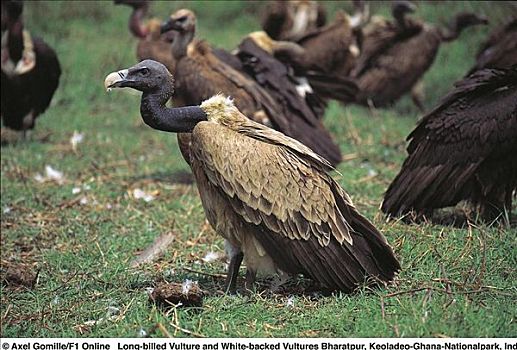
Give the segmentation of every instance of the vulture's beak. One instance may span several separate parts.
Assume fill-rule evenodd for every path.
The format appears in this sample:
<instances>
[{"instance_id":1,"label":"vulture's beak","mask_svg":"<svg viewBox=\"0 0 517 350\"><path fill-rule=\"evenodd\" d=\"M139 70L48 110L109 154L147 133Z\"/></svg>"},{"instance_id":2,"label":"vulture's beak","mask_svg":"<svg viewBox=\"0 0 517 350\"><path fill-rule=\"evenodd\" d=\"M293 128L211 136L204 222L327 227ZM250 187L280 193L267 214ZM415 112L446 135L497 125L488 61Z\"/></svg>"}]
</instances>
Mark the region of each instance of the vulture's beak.
<instances>
[{"instance_id":1,"label":"vulture's beak","mask_svg":"<svg viewBox=\"0 0 517 350\"><path fill-rule=\"evenodd\" d=\"M183 29L181 25L175 20L171 18L170 17L167 21L163 22L160 29L160 33L162 34L168 32L172 30L176 30L179 31Z\"/></svg>"},{"instance_id":2,"label":"vulture's beak","mask_svg":"<svg viewBox=\"0 0 517 350\"><path fill-rule=\"evenodd\" d=\"M128 70L124 69L119 71L110 73L108 76L106 76L104 84L107 91L109 91L113 88L117 88L126 87L129 80L126 79L128 74Z\"/></svg>"}]
</instances>

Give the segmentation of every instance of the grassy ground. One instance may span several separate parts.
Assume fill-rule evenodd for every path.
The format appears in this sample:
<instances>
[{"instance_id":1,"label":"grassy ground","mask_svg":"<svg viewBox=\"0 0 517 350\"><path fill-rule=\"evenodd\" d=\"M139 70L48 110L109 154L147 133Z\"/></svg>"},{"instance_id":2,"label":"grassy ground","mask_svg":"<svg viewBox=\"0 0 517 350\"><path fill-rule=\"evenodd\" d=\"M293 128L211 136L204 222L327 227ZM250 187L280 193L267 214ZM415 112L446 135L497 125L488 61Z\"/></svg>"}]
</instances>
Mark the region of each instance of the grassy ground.
<instances>
[{"instance_id":1,"label":"grassy ground","mask_svg":"<svg viewBox=\"0 0 517 350\"><path fill-rule=\"evenodd\" d=\"M64 73L52 106L38 122L32 141L1 148L1 248L2 269L20 264L27 273L39 274L34 288L1 286L1 337L85 336L90 337L134 337L145 333L151 336L267 337L272 336L306 337L437 336L517 336L515 302L517 295L517 230L475 224L465 229L427 225L405 225L397 222L385 223L378 209L384 191L396 174L405 156L404 138L414 126L419 114L406 97L390 110L380 110L373 114L364 108L332 105L325 120L349 160L339 165L337 179L352 196L358 208L384 232L404 267L395 284L383 290L360 290L355 294L324 297L254 294L233 297L221 295L224 258L207 264L201 260L209 252L223 253L222 241L206 223L196 188L186 180L188 168L180 156L174 135L153 131L140 122L138 96L119 92L106 95L102 82L107 73L134 64L135 41L126 29L130 8L115 6L110 2L26 2L26 27L42 34L58 51ZM261 3L217 2L157 3L152 4L152 13L163 18L173 9L189 6L198 12L199 35L222 47L233 48L244 34L257 28ZM425 76L428 92L427 107L431 107L472 64L475 50L491 28L473 28L464 33L458 42L443 46L433 67ZM149 302L146 290L160 280L180 282L187 278L195 280L208 292L202 309L179 309L165 312ZM500 21L511 8L506 4L442 2L438 4L419 3L419 14L431 22L443 22L455 12L466 9L481 9ZM171 231L176 239L163 257L144 267L129 268L130 261L157 237ZM48 165L64 173L64 181L39 183L33 177ZM156 198L149 202L133 198L135 188L152 193ZM69 141L75 130L85 135L74 150ZM387 13L386 4L372 3L373 12ZM350 8L350 3L328 3L328 8Z\"/></svg>"}]
</instances>

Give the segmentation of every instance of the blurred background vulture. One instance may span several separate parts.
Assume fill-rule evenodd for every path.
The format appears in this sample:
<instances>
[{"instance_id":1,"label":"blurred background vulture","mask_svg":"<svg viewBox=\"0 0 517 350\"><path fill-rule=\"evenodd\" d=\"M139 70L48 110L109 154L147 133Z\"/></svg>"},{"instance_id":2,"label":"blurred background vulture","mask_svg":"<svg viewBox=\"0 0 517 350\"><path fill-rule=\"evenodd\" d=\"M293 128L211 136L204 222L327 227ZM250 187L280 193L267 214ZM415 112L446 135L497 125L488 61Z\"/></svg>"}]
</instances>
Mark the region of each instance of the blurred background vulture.
<instances>
[{"instance_id":1,"label":"blurred background vulture","mask_svg":"<svg viewBox=\"0 0 517 350\"><path fill-rule=\"evenodd\" d=\"M485 68L508 68L517 63L517 17L513 18L504 25L494 30L488 38L482 45L477 53L475 66L468 72L470 74L477 70Z\"/></svg>"},{"instance_id":2,"label":"blurred background vulture","mask_svg":"<svg viewBox=\"0 0 517 350\"><path fill-rule=\"evenodd\" d=\"M356 34L360 24L361 15L360 12L354 20L343 11L338 11L333 22L323 27L317 28L307 32L300 36L292 43L283 43L274 47L274 56L294 67L295 70L300 72L313 71L328 74L335 76L347 77L355 64L355 60L359 54L359 45Z\"/></svg>"},{"instance_id":3,"label":"blurred background vulture","mask_svg":"<svg viewBox=\"0 0 517 350\"><path fill-rule=\"evenodd\" d=\"M413 102L423 111L422 91L423 85L419 81L432 64L436 56L441 43L455 40L460 34L462 30L470 26L487 23L486 18L473 13L461 13L456 15L448 28L433 25L407 17L407 13L414 12L415 6L407 1L396 1L392 8L393 21L375 17L364 29L362 37L362 50L355 66L351 73L352 78L356 79L360 92L357 100L361 104L376 107L384 107L393 103L408 92L412 91Z\"/></svg>"},{"instance_id":4,"label":"blurred background vulture","mask_svg":"<svg viewBox=\"0 0 517 350\"><path fill-rule=\"evenodd\" d=\"M156 129L171 132L192 132L190 162L208 221L217 233L224 237L230 261L226 286L227 291L235 293L238 271L243 258L247 267L247 283L250 288L257 274L295 275L301 273L319 282L322 288L350 292L365 282L386 282L392 280L400 266L385 238L371 223L356 210L349 197L327 172L333 168L329 163L301 143L261 124L252 121L239 112L230 99L217 95L197 106L168 109L165 105L173 93L173 77L164 66L154 61L146 60L126 70L112 73L106 77L105 84L107 88L128 87L142 91L141 114L146 123Z\"/></svg>"},{"instance_id":5,"label":"blurred background vulture","mask_svg":"<svg viewBox=\"0 0 517 350\"><path fill-rule=\"evenodd\" d=\"M161 26L161 20L154 18L149 19L145 24L143 21L147 14L149 7L149 0L114 0L115 5L122 4L131 7L133 10L130 17L128 25L130 31L135 37L139 39L137 46L136 55L139 61L146 59L152 59L162 63L173 73L175 70L175 62L172 56L171 49L171 44L173 37L173 33L166 33L162 35L160 30Z\"/></svg>"},{"instance_id":6,"label":"blurred background vulture","mask_svg":"<svg viewBox=\"0 0 517 350\"><path fill-rule=\"evenodd\" d=\"M326 11L324 7L316 1L300 0L277 0L275 1L269 1L266 6L262 22L262 28L273 40L294 40L307 32L326 25Z\"/></svg>"},{"instance_id":7,"label":"blurred background vulture","mask_svg":"<svg viewBox=\"0 0 517 350\"><path fill-rule=\"evenodd\" d=\"M344 102L350 102L354 100L358 90L357 86L351 79L337 77L330 74L308 71L295 73L291 66L275 58L273 54L275 48L284 44L293 44L273 40L263 31L251 33L241 41L237 48L231 54L224 50L214 48L214 53L223 61L239 71L243 72L267 90L272 97L276 99L280 105L284 106L284 113L298 113L309 121L313 119L312 115L318 119L322 119L326 106L326 100L331 99ZM320 123L310 122L315 125Z\"/></svg>"},{"instance_id":8,"label":"blurred background vulture","mask_svg":"<svg viewBox=\"0 0 517 350\"><path fill-rule=\"evenodd\" d=\"M6 30L2 33L1 46L1 113L3 126L18 131L23 131L24 136L27 136L27 131L34 128L36 118L47 109L58 86L61 70L57 56L53 49L44 42L41 38L32 36L24 27L22 18L23 2L19 1L2 1L2 28Z\"/></svg>"},{"instance_id":9,"label":"blurred background vulture","mask_svg":"<svg viewBox=\"0 0 517 350\"><path fill-rule=\"evenodd\" d=\"M183 9L174 13L171 17L162 27L162 31L175 30L177 33L172 44L172 51L176 64L176 92L174 96L177 105L191 105L198 104L216 94L221 92L235 99L236 106L249 118L280 131L300 141L335 165L341 161L341 153L338 146L334 142L330 134L319 121L308 114L300 114L297 110L292 110L289 104L279 104L277 99L258 83L219 59L207 42L194 40L196 25L196 18L193 12L189 10ZM189 136L180 134L179 138L183 154L188 151ZM285 97L278 96L281 100Z\"/></svg>"},{"instance_id":10,"label":"blurred background vulture","mask_svg":"<svg viewBox=\"0 0 517 350\"><path fill-rule=\"evenodd\" d=\"M479 214L486 220L493 220L506 211L511 212L512 194L517 188L517 66L507 69L486 69L478 71L456 84L454 89L443 99L441 103L425 116L409 136L408 157L405 161L400 172L389 187L382 204L382 211L390 216L400 216L413 211L418 215L430 215L434 209L456 205L460 201L467 200L479 209Z\"/></svg>"}]
</instances>

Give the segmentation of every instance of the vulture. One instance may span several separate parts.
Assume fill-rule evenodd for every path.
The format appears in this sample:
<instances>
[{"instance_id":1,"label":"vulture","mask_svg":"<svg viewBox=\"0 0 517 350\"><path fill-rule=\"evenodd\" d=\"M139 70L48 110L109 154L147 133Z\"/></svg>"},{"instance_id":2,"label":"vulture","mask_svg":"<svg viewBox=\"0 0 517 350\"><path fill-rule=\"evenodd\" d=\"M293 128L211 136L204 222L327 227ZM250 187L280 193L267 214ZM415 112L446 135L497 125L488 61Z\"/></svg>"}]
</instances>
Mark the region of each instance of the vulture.
<instances>
[{"instance_id":1,"label":"vulture","mask_svg":"<svg viewBox=\"0 0 517 350\"><path fill-rule=\"evenodd\" d=\"M450 42L457 38L463 29L469 26L487 23L487 19L473 13L460 13L455 16L451 26L447 29L406 17L407 13L413 12L415 7L412 3L405 1L396 1L392 8L393 21L375 18L364 28L361 53L354 68L351 73L351 77L355 78L360 90L357 102L361 104L377 107L384 107L393 103L406 93L413 89L412 94L413 100L418 107L423 110L421 91L422 85L417 83L432 64L437 54L441 42Z\"/></svg>"},{"instance_id":2,"label":"vulture","mask_svg":"<svg viewBox=\"0 0 517 350\"><path fill-rule=\"evenodd\" d=\"M152 59L163 63L170 71L175 72L175 62L171 53L171 43L173 39L173 35L167 34L161 35L161 20L154 18L150 19L144 24L142 21L148 12L149 4L149 0L114 0L114 4L123 4L131 7L133 10L129 20L129 30L135 37L139 39L137 46L137 51L136 55L138 60Z\"/></svg>"},{"instance_id":3,"label":"vulture","mask_svg":"<svg viewBox=\"0 0 517 350\"><path fill-rule=\"evenodd\" d=\"M277 99L284 99L287 93L282 96L273 97L266 89L249 77L219 59L207 42L194 40L196 24L196 18L193 12L185 8L172 14L170 19L162 25L162 31L175 30L177 34L172 44L172 51L176 64L176 92L174 97L177 105L191 105L198 104L216 94L221 92L234 98L236 106L249 118L274 128L300 141L328 160L334 165L341 161L341 154L339 148L321 122L307 113L302 114L292 109L292 105L279 103ZM184 156L188 151L189 137L181 134L178 137ZM184 159L189 160L188 154Z\"/></svg>"},{"instance_id":4,"label":"vulture","mask_svg":"<svg viewBox=\"0 0 517 350\"><path fill-rule=\"evenodd\" d=\"M271 39L264 31L251 33L241 41L236 50L231 54L224 50L214 48L214 55L233 68L246 74L264 88L280 105L284 106L284 113L297 113L310 121L314 118L322 119L326 106L325 99L334 99L340 101L353 101L358 91L357 85L352 80L324 74L319 74L312 72L305 72L303 76L296 75L290 66L276 59L273 55L273 48L283 43ZM314 120L312 124L318 124Z\"/></svg>"},{"instance_id":5,"label":"vulture","mask_svg":"<svg viewBox=\"0 0 517 350\"><path fill-rule=\"evenodd\" d=\"M418 125L409 135L408 155L399 173L389 187L381 207L382 211L390 216L401 216L413 211L417 216L432 215L433 209L452 206L463 200L468 201L478 208L481 218L488 221L497 218L505 210L511 211L512 193L517 189L517 65L507 69L485 69L477 71L456 84L454 89L444 97L440 104L422 118Z\"/></svg>"},{"instance_id":6,"label":"vulture","mask_svg":"<svg viewBox=\"0 0 517 350\"><path fill-rule=\"evenodd\" d=\"M356 58L360 53L356 34L361 22L361 15L360 13L351 18L343 11L337 12L335 20L331 23L323 27L315 29L306 33L294 42L284 42L274 48L274 55L281 60L291 65L297 71L312 71L330 74L334 76L347 77L354 66Z\"/></svg>"},{"instance_id":7,"label":"vulture","mask_svg":"<svg viewBox=\"0 0 517 350\"><path fill-rule=\"evenodd\" d=\"M307 32L325 25L326 21L326 12L324 7L316 1L300 0L277 0L268 2L262 21L262 28L269 36L275 40L294 40Z\"/></svg>"},{"instance_id":8,"label":"vulture","mask_svg":"<svg viewBox=\"0 0 517 350\"><path fill-rule=\"evenodd\" d=\"M61 73L60 64L54 50L40 38L33 36L29 31L25 30L22 18L23 5L22 1L2 1L2 15L5 28L1 40L1 114L3 125L8 128L18 131L23 131L24 136L27 136L27 132L34 128L36 118L47 109L58 86Z\"/></svg>"},{"instance_id":9,"label":"vulture","mask_svg":"<svg viewBox=\"0 0 517 350\"><path fill-rule=\"evenodd\" d=\"M483 44L477 54L476 59L476 63L473 68L469 71L468 75L479 69L488 68L508 68L517 63L517 18L513 18L503 26L495 30Z\"/></svg>"},{"instance_id":10,"label":"vulture","mask_svg":"<svg viewBox=\"0 0 517 350\"><path fill-rule=\"evenodd\" d=\"M301 143L275 130L249 119L236 108L231 99L217 95L206 100L199 106L169 108L165 105L173 93L173 77L162 64L151 60L146 60L130 68L109 74L105 80L106 89L128 87L143 92L140 109L143 120L154 129L171 132L191 134L190 165L194 174L204 210L211 225L218 234L224 237L230 261L226 284L226 291L235 292L239 266L244 258L247 268L246 283L252 285L257 274L268 275L277 273L281 276L303 274L319 282L323 289L350 292L365 282L387 282L393 279L400 266L385 238L368 220L357 211L348 195L328 173L332 168L329 162Z\"/></svg>"}]
</instances>

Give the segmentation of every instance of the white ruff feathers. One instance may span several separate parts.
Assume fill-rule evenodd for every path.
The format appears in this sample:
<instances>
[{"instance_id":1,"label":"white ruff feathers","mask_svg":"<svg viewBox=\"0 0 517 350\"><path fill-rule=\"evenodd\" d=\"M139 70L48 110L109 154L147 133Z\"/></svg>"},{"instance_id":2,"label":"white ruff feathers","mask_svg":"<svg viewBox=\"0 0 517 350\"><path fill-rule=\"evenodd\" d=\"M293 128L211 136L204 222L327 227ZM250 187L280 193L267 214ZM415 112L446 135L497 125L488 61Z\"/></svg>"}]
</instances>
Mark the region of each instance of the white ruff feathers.
<instances>
[{"instance_id":1,"label":"white ruff feathers","mask_svg":"<svg viewBox=\"0 0 517 350\"><path fill-rule=\"evenodd\" d=\"M225 116L234 113L240 113L235 106L231 97L226 97L221 94L217 94L206 100L199 106L204 110L208 117L208 120L217 122Z\"/></svg>"}]
</instances>

